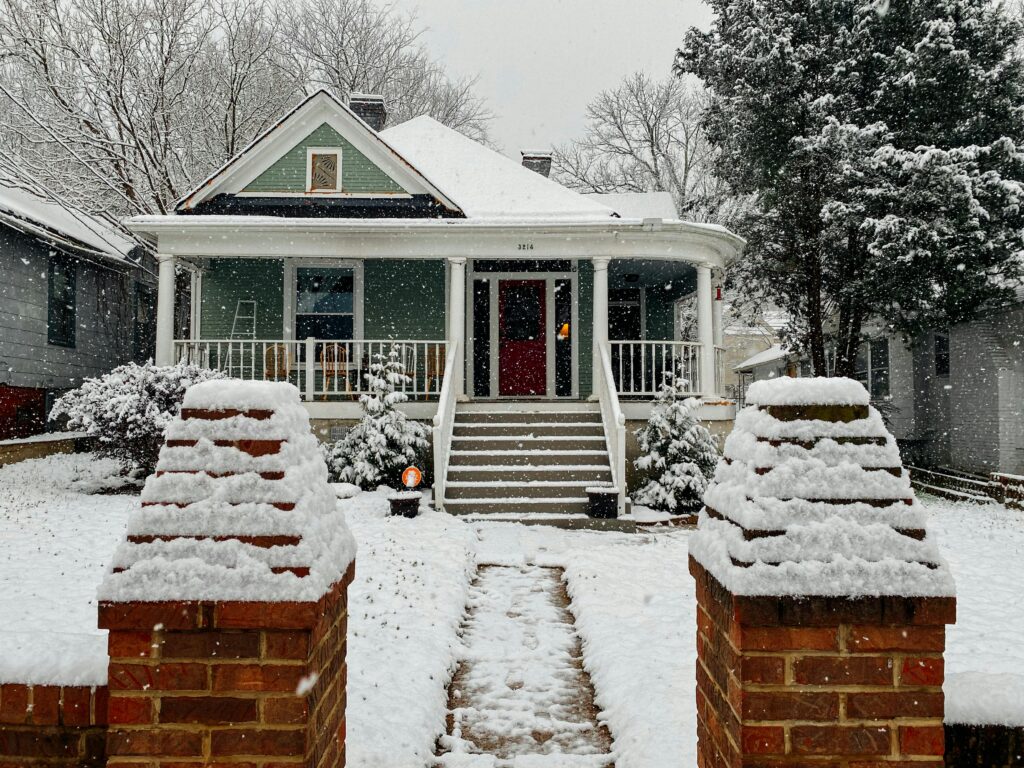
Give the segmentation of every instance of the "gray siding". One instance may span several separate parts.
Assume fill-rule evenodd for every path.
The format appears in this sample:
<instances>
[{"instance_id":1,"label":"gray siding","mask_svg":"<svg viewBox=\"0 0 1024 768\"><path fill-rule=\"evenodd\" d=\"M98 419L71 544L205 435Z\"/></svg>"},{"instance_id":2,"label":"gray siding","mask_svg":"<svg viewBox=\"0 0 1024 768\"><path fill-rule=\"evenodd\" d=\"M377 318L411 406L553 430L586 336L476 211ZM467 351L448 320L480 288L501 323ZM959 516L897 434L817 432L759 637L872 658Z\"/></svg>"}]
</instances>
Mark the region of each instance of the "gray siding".
<instances>
[{"instance_id":1,"label":"gray siding","mask_svg":"<svg viewBox=\"0 0 1024 768\"><path fill-rule=\"evenodd\" d=\"M136 277L132 274L76 260L76 342L74 348L48 344L47 337L48 260L51 249L39 242L11 229L0 227L0 331L0 385L52 389L64 389L78 386L84 378L102 374L146 351L134 349L135 326L134 319Z\"/></svg>"}]
</instances>

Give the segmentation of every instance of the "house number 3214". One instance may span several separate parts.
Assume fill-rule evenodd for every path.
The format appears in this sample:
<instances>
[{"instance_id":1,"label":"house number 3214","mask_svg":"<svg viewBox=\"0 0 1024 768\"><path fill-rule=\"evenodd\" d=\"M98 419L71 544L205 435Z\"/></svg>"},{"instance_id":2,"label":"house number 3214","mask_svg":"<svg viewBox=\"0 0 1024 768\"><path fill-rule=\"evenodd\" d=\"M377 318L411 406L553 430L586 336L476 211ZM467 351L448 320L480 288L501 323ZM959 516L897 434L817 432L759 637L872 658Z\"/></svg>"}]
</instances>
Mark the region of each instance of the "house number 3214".
<instances>
[{"instance_id":1,"label":"house number 3214","mask_svg":"<svg viewBox=\"0 0 1024 768\"><path fill-rule=\"evenodd\" d=\"M520 243L516 246L518 251L530 251L534 250L534 245L531 243Z\"/></svg>"}]
</instances>

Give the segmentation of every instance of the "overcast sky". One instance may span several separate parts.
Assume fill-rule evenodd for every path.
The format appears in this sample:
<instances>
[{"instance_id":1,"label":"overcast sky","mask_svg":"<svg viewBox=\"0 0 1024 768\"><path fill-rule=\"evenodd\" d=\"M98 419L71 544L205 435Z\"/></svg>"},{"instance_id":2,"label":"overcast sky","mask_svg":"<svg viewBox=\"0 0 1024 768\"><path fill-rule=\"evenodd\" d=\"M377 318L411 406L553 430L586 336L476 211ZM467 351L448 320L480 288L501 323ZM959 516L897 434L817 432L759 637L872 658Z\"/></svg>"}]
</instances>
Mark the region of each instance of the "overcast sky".
<instances>
[{"instance_id":1,"label":"overcast sky","mask_svg":"<svg viewBox=\"0 0 1024 768\"><path fill-rule=\"evenodd\" d=\"M709 27L711 12L700 0L395 0L396 9L414 12L425 30L423 40L428 50L456 76L479 75L478 91L496 115L491 127L493 140L508 154L517 157L519 149L543 149L579 136L585 126L584 111L587 104L599 91L613 86L629 73L640 70L659 75L669 72L675 52L688 26Z\"/></svg>"}]
</instances>

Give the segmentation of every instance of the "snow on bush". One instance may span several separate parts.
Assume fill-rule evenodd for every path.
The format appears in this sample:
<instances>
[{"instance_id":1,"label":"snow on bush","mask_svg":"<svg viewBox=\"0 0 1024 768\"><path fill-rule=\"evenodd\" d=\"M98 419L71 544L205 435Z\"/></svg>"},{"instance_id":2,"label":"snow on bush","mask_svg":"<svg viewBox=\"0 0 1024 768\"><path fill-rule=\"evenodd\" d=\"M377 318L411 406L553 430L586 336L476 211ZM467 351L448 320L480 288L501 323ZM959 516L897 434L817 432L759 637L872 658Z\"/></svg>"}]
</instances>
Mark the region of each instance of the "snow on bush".
<instances>
[{"instance_id":1,"label":"snow on bush","mask_svg":"<svg viewBox=\"0 0 1024 768\"><path fill-rule=\"evenodd\" d=\"M188 364L156 366L148 362L142 365L131 363L121 366L98 378L87 379L80 387L65 394L56 401L50 417L67 416L69 429L84 431L97 439L97 452L118 460L126 473L137 470L148 475L155 469L166 426L179 412L185 390L193 384L212 379L225 378L223 373Z\"/></svg>"},{"instance_id":2,"label":"snow on bush","mask_svg":"<svg viewBox=\"0 0 1024 768\"><path fill-rule=\"evenodd\" d=\"M634 462L636 469L650 474L650 480L634 496L634 503L669 512L689 513L698 511L702 505L702 499L719 457L716 445L709 431L698 422L696 414L701 402L695 398L681 399L674 374L667 372L647 424L636 432L641 455Z\"/></svg>"},{"instance_id":3,"label":"snow on bush","mask_svg":"<svg viewBox=\"0 0 1024 768\"><path fill-rule=\"evenodd\" d=\"M409 399L404 392L397 391L396 387L411 383L401 359L401 348L394 344L386 357L383 353L375 353L367 378L369 392L359 397L363 413L362 420L340 440L326 448L326 457L332 481L352 483L365 490L371 490L380 485L401 486L400 475L407 466L420 463L428 446L425 426L409 418L396 407Z\"/></svg>"}]
</instances>

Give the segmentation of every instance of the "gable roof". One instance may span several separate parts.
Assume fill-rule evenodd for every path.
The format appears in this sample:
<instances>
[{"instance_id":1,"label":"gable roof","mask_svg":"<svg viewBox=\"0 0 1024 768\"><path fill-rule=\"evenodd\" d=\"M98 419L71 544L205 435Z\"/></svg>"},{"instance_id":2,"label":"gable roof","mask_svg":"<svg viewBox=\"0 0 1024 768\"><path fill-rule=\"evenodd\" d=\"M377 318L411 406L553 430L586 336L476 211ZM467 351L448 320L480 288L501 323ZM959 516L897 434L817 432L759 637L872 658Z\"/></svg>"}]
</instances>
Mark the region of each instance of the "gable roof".
<instances>
[{"instance_id":1,"label":"gable roof","mask_svg":"<svg viewBox=\"0 0 1024 768\"><path fill-rule=\"evenodd\" d=\"M612 209L550 180L427 116L421 116L384 130L379 135L409 162L446 193L470 219L509 220L605 221L616 215Z\"/></svg>"},{"instance_id":2,"label":"gable roof","mask_svg":"<svg viewBox=\"0 0 1024 768\"><path fill-rule=\"evenodd\" d=\"M12 180L0 179L0 222L19 231L50 243L56 247L120 262L135 266L128 256L137 244L116 231L113 227L69 204L43 197L16 186Z\"/></svg>"},{"instance_id":3,"label":"gable roof","mask_svg":"<svg viewBox=\"0 0 1024 768\"><path fill-rule=\"evenodd\" d=\"M221 193L235 194L243 190L294 146L323 124L329 125L372 162L379 167L409 194L430 194L448 209L458 211L458 206L397 152L359 117L331 93L322 88L303 101L176 203L175 210L187 210Z\"/></svg>"}]
</instances>

